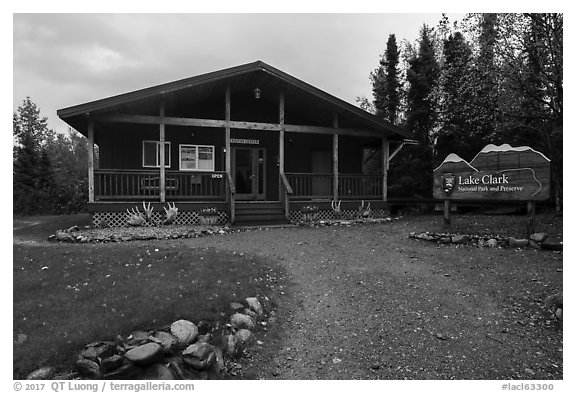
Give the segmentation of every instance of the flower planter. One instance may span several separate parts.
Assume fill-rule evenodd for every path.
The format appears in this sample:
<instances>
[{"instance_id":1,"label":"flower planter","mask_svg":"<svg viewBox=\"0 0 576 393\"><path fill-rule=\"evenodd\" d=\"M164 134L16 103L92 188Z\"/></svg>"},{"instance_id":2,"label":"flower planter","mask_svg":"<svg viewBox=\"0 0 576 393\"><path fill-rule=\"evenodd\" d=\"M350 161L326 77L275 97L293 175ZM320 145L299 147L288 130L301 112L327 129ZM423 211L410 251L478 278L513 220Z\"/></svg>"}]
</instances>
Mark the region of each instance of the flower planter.
<instances>
[{"instance_id":1,"label":"flower planter","mask_svg":"<svg viewBox=\"0 0 576 393\"><path fill-rule=\"evenodd\" d=\"M302 213L302 217L303 221L308 222L310 222L316 220L318 217L318 213Z\"/></svg>"},{"instance_id":2,"label":"flower planter","mask_svg":"<svg viewBox=\"0 0 576 393\"><path fill-rule=\"evenodd\" d=\"M200 219L200 223L203 225L216 225L219 219L219 216L212 215L210 216L204 216L200 215L199 217Z\"/></svg>"}]
</instances>

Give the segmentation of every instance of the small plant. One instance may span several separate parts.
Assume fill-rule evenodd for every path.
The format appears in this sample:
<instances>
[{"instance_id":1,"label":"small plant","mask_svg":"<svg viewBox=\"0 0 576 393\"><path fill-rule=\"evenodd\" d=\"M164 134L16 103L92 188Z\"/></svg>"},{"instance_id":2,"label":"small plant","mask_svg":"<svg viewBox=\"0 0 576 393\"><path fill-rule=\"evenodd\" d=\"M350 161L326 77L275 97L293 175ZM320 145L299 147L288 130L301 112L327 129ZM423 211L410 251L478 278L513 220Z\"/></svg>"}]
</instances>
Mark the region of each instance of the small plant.
<instances>
[{"instance_id":1,"label":"small plant","mask_svg":"<svg viewBox=\"0 0 576 393\"><path fill-rule=\"evenodd\" d=\"M318 213L318 207L314 205L308 205L310 206L305 206L301 208L301 212L304 214L313 214Z\"/></svg>"},{"instance_id":2,"label":"small plant","mask_svg":"<svg viewBox=\"0 0 576 393\"><path fill-rule=\"evenodd\" d=\"M199 216L207 217L218 216L219 214L218 210L215 208L204 208L198 212Z\"/></svg>"},{"instance_id":3,"label":"small plant","mask_svg":"<svg viewBox=\"0 0 576 393\"><path fill-rule=\"evenodd\" d=\"M215 208L204 208L198 212L198 214L200 218L200 223L203 225L216 225L219 219L219 211Z\"/></svg>"},{"instance_id":4,"label":"small plant","mask_svg":"<svg viewBox=\"0 0 576 393\"><path fill-rule=\"evenodd\" d=\"M304 222L311 222L317 219L318 213L318 207L313 205L308 205L310 206L305 206L301 208L302 218Z\"/></svg>"}]
</instances>

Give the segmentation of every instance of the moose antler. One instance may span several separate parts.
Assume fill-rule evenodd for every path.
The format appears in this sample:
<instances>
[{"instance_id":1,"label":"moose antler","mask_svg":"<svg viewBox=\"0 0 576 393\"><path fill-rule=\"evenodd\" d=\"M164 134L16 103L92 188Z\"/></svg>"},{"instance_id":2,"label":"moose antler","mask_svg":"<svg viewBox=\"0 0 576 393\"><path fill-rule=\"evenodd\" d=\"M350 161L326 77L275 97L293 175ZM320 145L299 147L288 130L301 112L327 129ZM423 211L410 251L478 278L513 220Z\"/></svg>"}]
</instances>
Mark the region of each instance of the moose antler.
<instances>
[{"instance_id":1,"label":"moose antler","mask_svg":"<svg viewBox=\"0 0 576 393\"><path fill-rule=\"evenodd\" d=\"M168 225L173 223L173 222L176 218L178 214L178 209L175 204L175 202L171 205L170 206L170 202L168 202L168 209L164 208L166 215L166 219L161 223L164 225Z\"/></svg>"},{"instance_id":2,"label":"moose antler","mask_svg":"<svg viewBox=\"0 0 576 393\"><path fill-rule=\"evenodd\" d=\"M154 207L151 207L151 203L149 201L147 206L144 200L143 203L143 207L147 222L151 222L152 216L152 214Z\"/></svg>"},{"instance_id":3,"label":"moose antler","mask_svg":"<svg viewBox=\"0 0 576 393\"><path fill-rule=\"evenodd\" d=\"M339 212L341 211L340 207L341 203L341 200L337 202L338 201L333 200L331 203L332 209L335 212Z\"/></svg>"},{"instance_id":4,"label":"moose antler","mask_svg":"<svg viewBox=\"0 0 576 393\"><path fill-rule=\"evenodd\" d=\"M364 209L362 213L363 217L368 218L371 214L372 210L371 212L370 202L368 202L368 204Z\"/></svg>"},{"instance_id":5,"label":"moose antler","mask_svg":"<svg viewBox=\"0 0 576 393\"><path fill-rule=\"evenodd\" d=\"M128 216L127 221L128 225L133 226L142 226L146 221L143 215L138 209L138 207L134 208L130 210L127 209L127 214Z\"/></svg>"}]
</instances>

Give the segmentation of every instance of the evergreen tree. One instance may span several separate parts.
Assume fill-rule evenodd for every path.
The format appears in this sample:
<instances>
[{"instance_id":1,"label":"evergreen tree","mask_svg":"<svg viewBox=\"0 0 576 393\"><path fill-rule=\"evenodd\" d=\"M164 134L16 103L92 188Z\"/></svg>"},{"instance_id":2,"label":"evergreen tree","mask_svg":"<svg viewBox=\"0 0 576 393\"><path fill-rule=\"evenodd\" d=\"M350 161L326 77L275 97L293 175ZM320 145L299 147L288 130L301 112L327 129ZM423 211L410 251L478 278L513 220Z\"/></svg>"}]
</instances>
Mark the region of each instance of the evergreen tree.
<instances>
[{"instance_id":1,"label":"evergreen tree","mask_svg":"<svg viewBox=\"0 0 576 393\"><path fill-rule=\"evenodd\" d=\"M376 115L381 117L394 124L397 124L400 104L400 84L398 75L399 53L395 35L391 34L388 39L385 53L380 59L379 67L371 73L370 77L372 82L374 105L376 111Z\"/></svg>"},{"instance_id":2,"label":"evergreen tree","mask_svg":"<svg viewBox=\"0 0 576 393\"><path fill-rule=\"evenodd\" d=\"M443 44L443 54L444 60L439 81L439 85L437 101L439 106L439 127L436 136L435 152L436 156L435 164L439 164L449 153L456 152L464 158L470 160L478 151L476 147L479 141L472 141L469 132L469 114L467 110L474 98L465 87L466 79L470 71L472 55L471 48L460 31L448 35Z\"/></svg>"},{"instance_id":3,"label":"evergreen tree","mask_svg":"<svg viewBox=\"0 0 576 393\"><path fill-rule=\"evenodd\" d=\"M432 192L432 177L433 161L431 135L436 124L437 115L433 96L433 92L437 84L439 73L439 67L435 56L434 45L431 35L432 31L426 24L421 30L417 54L408 60L407 80L408 84L407 97L407 117L405 126L412 134L413 139L419 144L410 148L396 164L394 168L390 173L390 195L405 196L416 196L429 197Z\"/></svg>"},{"instance_id":4,"label":"evergreen tree","mask_svg":"<svg viewBox=\"0 0 576 393\"><path fill-rule=\"evenodd\" d=\"M24 133L20 138L20 146L15 146L15 157L13 165L13 208L15 213L24 214L31 214L41 210L37 207L38 195L38 169L40 161L40 156L36 147L36 143L30 133Z\"/></svg>"},{"instance_id":5,"label":"evergreen tree","mask_svg":"<svg viewBox=\"0 0 576 393\"><path fill-rule=\"evenodd\" d=\"M486 144L497 142L497 126L500 121L498 117L499 109L499 72L496 59L496 46L498 38L498 14L481 14L475 16L476 28L478 32L477 39L477 52L472 66L468 74L468 78L464 81L463 90L467 95L474 98L470 102L466 102L466 112L468 116L469 140L469 151L480 151Z\"/></svg>"}]
</instances>

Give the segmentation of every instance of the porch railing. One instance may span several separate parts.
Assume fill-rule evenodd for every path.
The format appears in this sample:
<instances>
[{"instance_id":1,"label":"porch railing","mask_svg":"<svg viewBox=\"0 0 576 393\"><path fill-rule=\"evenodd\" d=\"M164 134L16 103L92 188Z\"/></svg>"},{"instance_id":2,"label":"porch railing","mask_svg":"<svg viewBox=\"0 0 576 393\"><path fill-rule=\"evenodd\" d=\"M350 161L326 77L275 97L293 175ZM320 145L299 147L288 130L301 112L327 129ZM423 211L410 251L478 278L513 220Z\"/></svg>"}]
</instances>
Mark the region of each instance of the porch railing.
<instances>
[{"instance_id":1,"label":"porch railing","mask_svg":"<svg viewBox=\"0 0 576 393\"><path fill-rule=\"evenodd\" d=\"M160 199L160 172L156 170L112 170L94 170L95 200L140 199ZM172 199L225 200L226 172L190 172L166 171L166 197Z\"/></svg>"},{"instance_id":2,"label":"porch railing","mask_svg":"<svg viewBox=\"0 0 576 393\"><path fill-rule=\"evenodd\" d=\"M287 173L286 176L293 191L291 199L333 199L333 190L334 174L296 173ZM383 179L382 175L344 174L338 175L338 191L339 199L381 199L383 191Z\"/></svg>"}]
</instances>

